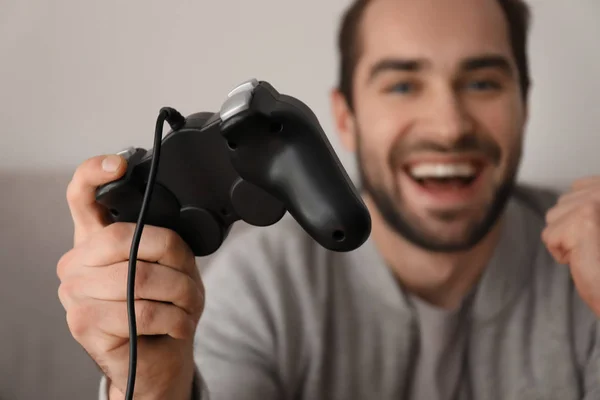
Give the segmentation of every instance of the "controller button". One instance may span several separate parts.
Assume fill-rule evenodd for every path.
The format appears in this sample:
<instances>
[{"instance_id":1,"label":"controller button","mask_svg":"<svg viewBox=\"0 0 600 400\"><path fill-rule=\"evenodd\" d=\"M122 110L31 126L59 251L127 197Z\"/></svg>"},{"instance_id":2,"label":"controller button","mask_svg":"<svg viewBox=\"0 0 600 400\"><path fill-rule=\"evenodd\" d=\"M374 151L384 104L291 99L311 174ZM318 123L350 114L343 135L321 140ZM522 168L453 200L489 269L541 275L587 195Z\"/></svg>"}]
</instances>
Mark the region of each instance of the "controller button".
<instances>
[{"instance_id":1,"label":"controller button","mask_svg":"<svg viewBox=\"0 0 600 400\"><path fill-rule=\"evenodd\" d=\"M192 207L185 207L180 211L180 215L178 227L178 232L182 238L190 247L197 257L208 255L214 252L219 248L223 241L223 230L217 219L208 210Z\"/></svg>"},{"instance_id":2,"label":"controller button","mask_svg":"<svg viewBox=\"0 0 600 400\"><path fill-rule=\"evenodd\" d=\"M260 226L269 226L279 221L284 215L286 211L284 204L260 188L239 178L234 184L231 190L231 202L234 209L240 218L251 225Z\"/></svg>"},{"instance_id":3,"label":"controller button","mask_svg":"<svg viewBox=\"0 0 600 400\"><path fill-rule=\"evenodd\" d=\"M251 92L254 88L258 86L259 83L257 79L253 78L252 78L240 84L229 93L227 97L229 98L235 95L240 92L247 92L245 91Z\"/></svg>"},{"instance_id":4,"label":"controller button","mask_svg":"<svg viewBox=\"0 0 600 400\"><path fill-rule=\"evenodd\" d=\"M137 152L137 149L134 147L129 147L127 148L122 150L117 153L117 155L124 157L127 161L128 160Z\"/></svg>"},{"instance_id":5,"label":"controller button","mask_svg":"<svg viewBox=\"0 0 600 400\"><path fill-rule=\"evenodd\" d=\"M224 102L221 108L220 113L220 119L224 122L236 115L248 109L249 109L250 104L252 96L252 92L240 92L229 98Z\"/></svg>"},{"instance_id":6,"label":"controller button","mask_svg":"<svg viewBox=\"0 0 600 400\"><path fill-rule=\"evenodd\" d=\"M223 104L219 113L220 117L223 122L248 109L253 95L253 90L257 87L259 83L257 79L251 79L239 85L228 94L228 98Z\"/></svg>"}]
</instances>

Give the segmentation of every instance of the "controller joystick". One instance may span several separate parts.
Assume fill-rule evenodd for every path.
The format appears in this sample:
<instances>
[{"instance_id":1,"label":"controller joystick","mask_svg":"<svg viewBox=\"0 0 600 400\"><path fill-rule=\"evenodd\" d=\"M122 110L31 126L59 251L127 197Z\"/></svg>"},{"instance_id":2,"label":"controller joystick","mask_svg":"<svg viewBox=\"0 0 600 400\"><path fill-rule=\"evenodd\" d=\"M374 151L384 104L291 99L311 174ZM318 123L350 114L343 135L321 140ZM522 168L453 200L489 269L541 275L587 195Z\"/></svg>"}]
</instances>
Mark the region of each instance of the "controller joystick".
<instances>
[{"instance_id":1,"label":"controller joystick","mask_svg":"<svg viewBox=\"0 0 600 400\"><path fill-rule=\"evenodd\" d=\"M278 93L269 83L252 79L239 85L229 93L219 112L202 112L189 115L182 126L172 129L160 143L160 163L144 223L174 230L186 241L196 256L210 255L220 247L235 222L241 220L255 226L268 226L276 223L288 212L321 246L334 251L351 251L362 245L370 235L371 219L366 207L335 153L313 112L302 102L292 97ZM124 177L97 188L96 200L109 210L114 222L135 222L138 218L151 166L153 149L129 148L120 153L128 160L128 167Z\"/></svg>"}]
</instances>

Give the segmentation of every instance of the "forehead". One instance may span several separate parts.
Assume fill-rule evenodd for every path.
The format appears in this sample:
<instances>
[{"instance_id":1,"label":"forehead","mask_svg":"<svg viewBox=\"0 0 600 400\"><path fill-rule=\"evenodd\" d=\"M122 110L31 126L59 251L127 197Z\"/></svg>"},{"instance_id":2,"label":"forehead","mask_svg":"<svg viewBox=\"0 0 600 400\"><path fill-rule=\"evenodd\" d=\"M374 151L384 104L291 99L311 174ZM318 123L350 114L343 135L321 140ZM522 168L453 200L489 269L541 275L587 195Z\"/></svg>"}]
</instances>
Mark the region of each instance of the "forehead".
<instances>
[{"instance_id":1,"label":"forehead","mask_svg":"<svg viewBox=\"0 0 600 400\"><path fill-rule=\"evenodd\" d=\"M507 22L498 0L372 0L365 11L361 25L361 59L371 63L386 57L423 58L429 60L435 65L453 67L464 58L490 53L503 55L510 59L511 51Z\"/></svg>"}]
</instances>

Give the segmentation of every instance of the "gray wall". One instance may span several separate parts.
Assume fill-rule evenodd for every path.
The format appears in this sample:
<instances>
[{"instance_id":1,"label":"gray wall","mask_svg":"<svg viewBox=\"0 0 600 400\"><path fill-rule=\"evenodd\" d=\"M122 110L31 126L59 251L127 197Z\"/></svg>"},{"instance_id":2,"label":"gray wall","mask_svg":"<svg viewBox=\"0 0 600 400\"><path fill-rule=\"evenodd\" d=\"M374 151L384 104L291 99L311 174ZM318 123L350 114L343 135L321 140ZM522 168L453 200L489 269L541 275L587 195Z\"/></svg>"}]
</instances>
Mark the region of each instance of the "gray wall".
<instances>
[{"instance_id":1,"label":"gray wall","mask_svg":"<svg viewBox=\"0 0 600 400\"><path fill-rule=\"evenodd\" d=\"M279 90L298 97L314 109L347 167L353 172L353 158L341 150L334 134L327 95L336 78L335 36L338 18L347 0L263 1L119 0L86 1L64 0L0 0L0 125L3 131L0 153L0 170L24 169L73 168L86 157L132 145L151 147L156 114L161 106L170 105L187 114L198 111L217 110L229 90L237 83L251 77L268 80ZM600 147L600 0L530 0L536 14L531 49L534 84L532 110L522 175L523 180L561 186L576 176L600 172L600 165L596 153Z\"/></svg>"},{"instance_id":2,"label":"gray wall","mask_svg":"<svg viewBox=\"0 0 600 400\"><path fill-rule=\"evenodd\" d=\"M64 194L71 172L84 158L134 145L151 147L156 115L161 106L171 105L186 113L217 109L233 85L250 77L266 79L281 91L296 96L313 108L350 171L354 169L351 156L342 152L333 131L327 95L336 78L335 36L339 14L347 0L262 1L154 0L0 0L0 189L0 399L47 399L95 398L99 376L98 369L68 331L56 291L59 283L55 270L59 257L72 246L72 226ZM533 0L536 23L531 48L534 82L532 113L522 174L523 180L563 187L573 177L600 172L600 162L596 154L600 147L600 0ZM206 266L207 260L199 260L199 266Z\"/></svg>"}]
</instances>

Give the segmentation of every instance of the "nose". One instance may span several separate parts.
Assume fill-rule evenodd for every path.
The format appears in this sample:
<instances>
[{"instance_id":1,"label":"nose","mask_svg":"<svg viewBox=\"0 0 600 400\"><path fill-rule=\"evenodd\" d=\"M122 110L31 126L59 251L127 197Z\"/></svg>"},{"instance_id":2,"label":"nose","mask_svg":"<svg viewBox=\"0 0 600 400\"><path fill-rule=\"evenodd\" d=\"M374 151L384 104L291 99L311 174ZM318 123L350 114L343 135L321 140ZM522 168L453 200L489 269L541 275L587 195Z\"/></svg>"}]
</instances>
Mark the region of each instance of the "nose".
<instances>
[{"instance_id":1,"label":"nose","mask_svg":"<svg viewBox=\"0 0 600 400\"><path fill-rule=\"evenodd\" d=\"M433 136L439 141L450 144L455 142L463 137L472 133L474 126L472 119L469 115L459 95L451 88L446 88L442 90L438 90L431 94L426 112L426 118L424 119L426 132Z\"/></svg>"}]
</instances>

